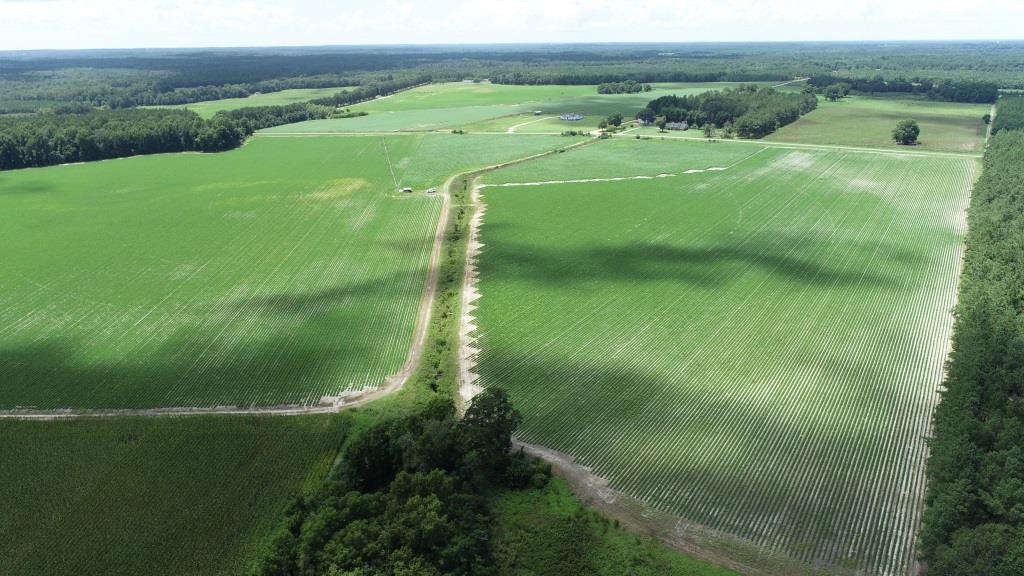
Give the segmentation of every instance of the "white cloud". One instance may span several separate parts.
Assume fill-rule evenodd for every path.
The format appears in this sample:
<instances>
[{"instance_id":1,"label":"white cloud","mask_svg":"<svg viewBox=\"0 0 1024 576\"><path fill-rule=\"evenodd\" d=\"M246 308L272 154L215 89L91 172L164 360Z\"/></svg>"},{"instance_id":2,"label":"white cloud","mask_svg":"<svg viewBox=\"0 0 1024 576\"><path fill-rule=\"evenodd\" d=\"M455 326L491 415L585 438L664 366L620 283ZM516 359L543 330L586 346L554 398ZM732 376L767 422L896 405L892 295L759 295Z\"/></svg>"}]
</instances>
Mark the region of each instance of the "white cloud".
<instances>
[{"instance_id":1,"label":"white cloud","mask_svg":"<svg viewBox=\"0 0 1024 576\"><path fill-rule=\"evenodd\" d=\"M821 0L720 0L715 2L686 0L438 0L427 2L392 0L295 0L288 2L261 0L182 0L175 2L107 0L0 0L0 49L288 45L339 44L647 41L840 40L986 38L1019 38L1024 17L1024 2L1013 0L982 0L972 3L955 0L846 0L838 3Z\"/></svg>"}]
</instances>

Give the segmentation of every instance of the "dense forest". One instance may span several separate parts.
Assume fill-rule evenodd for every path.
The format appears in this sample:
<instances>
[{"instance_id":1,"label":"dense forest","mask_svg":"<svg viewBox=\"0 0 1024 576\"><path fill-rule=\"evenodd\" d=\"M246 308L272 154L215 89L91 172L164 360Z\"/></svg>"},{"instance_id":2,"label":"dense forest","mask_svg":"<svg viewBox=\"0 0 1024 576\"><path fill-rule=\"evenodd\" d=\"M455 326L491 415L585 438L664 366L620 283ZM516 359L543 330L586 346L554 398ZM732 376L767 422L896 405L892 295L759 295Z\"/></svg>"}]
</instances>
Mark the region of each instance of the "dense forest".
<instances>
[{"instance_id":1,"label":"dense forest","mask_svg":"<svg viewBox=\"0 0 1024 576\"><path fill-rule=\"evenodd\" d=\"M1004 130L993 137L985 153L983 173L974 189L968 217L969 225L952 348L942 400L936 411L928 472L929 480L923 524L920 534L923 557L929 564L929 574L973 576L1008 576L1024 574L1024 131Z\"/></svg>"},{"instance_id":2,"label":"dense forest","mask_svg":"<svg viewBox=\"0 0 1024 576\"><path fill-rule=\"evenodd\" d=\"M1024 88L1024 43L963 42L959 43L841 43L566 45L526 45L502 49L490 47L406 47L396 48L340 47L236 49L65 51L0 53L0 113L29 112L63 102L85 103L98 107L117 108L161 104L179 104L298 88L357 86L427 76L438 82L473 78L511 84L593 84L629 82L783 81L802 76L824 77L830 84L840 78L852 83L865 82L866 91L879 91L881 77L886 90L917 91L945 99L963 100L989 93L990 85L968 85L979 82L994 84L1001 88Z\"/></svg>"},{"instance_id":3,"label":"dense forest","mask_svg":"<svg viewBox=\"0 0 1024 576\"><path fill-rule=\"evenodd\" d=\"M1004 96L999 100L996 117L992 120L992 135L996 134L1004 130L1024 130L1024 96Z\"/></svg>"},{"instance_id":4,"label":"dense forest","mask_svg":"<svg viewBox=\"0 0 1024 576\"><path fill-rule=\"evenodd\" d=\"M658 118L663 118L668 122L684 122L696 126L712 125L718 128L723 128L744 138L759 138L771 133L817 107L817 99L813 94L782 92L769 88L759 88L754 85L741 85L737 90L710 91L698 95L676 96L664 96L651 101L637 114L637 118L646 122L656 122Z\"/></svg>"},{"instance_id":5,"label":"dense forest","mask_svg":"<svg viewBox=\"0 0 1024 576\"><path fill-rule=\"evenodd\" d=\"M852 90L863 93L897 93L920 94L932 99L956 102L979 103L994 103L999 95L999 86L994 82L967 80L941 80L937 82L924 78L916 78L909 80L902 77L887 80L880 76L869 78L853 78L834 75L811 76L807 82L820 92L832 85L845 84Z\"/></svg>"},{"instance_id":6,"label":"dense forest","mask_svg":"<svg viewBox=\"0 0 1024 576\"><path fill-rule=\"evenodd\" d=\"M411 414L380 420L350 439L332 478L313 497L297 499L288 511L285 522L276 530L253 573L263 576L281 576L315 574L400 574L412 576L483 575L496 573L490 542L491 519L488 498L496 489L542 487L550 480L549 466L511 451L511 436L521 419L501 389L487 389L476 397L460 420L451 400L437 396Z\"/></svg>"}]
</instances>

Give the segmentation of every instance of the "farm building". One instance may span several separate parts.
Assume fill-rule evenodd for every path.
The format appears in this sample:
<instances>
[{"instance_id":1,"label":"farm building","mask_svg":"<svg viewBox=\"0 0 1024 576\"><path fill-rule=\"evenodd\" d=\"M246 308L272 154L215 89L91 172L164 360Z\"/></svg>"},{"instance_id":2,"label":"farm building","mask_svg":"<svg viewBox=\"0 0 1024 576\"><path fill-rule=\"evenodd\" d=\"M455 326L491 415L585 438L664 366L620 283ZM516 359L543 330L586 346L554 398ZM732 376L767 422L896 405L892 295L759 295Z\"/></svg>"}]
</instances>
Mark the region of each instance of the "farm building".
<instances>
[{"instance_id":1,"label":"farm building","mask_svg":"<svg viewBox=\"0 0 1024 576\"><path fill-rule=\"evenodd\" d=\"M665 124L665 129L670 130L682 130L684 131L689 129L689 125L685 120L680 122L669 122Z\"/></svg>"},{"instance_id":2,"label":"farm building","mask_svg":"<svg viewBox=\"0 0 1024 576\"><path fill-rule=\"evenodd\" d=\"M563 114L558 117L564 121L579 121L583 119L582 115L578 113L566 113L568 114Z\"/></svg>"},{"instance_id":3,"label":"farm building","mask_svg":"<svg viewBox=\"0 0 1024 576\"><path fill-rule=\"evenodd\" d=\"M413 191L414 190L410 187L405 187L400 189L400 191L404 193L412 193Z\"/></svg>"}]
</instances>

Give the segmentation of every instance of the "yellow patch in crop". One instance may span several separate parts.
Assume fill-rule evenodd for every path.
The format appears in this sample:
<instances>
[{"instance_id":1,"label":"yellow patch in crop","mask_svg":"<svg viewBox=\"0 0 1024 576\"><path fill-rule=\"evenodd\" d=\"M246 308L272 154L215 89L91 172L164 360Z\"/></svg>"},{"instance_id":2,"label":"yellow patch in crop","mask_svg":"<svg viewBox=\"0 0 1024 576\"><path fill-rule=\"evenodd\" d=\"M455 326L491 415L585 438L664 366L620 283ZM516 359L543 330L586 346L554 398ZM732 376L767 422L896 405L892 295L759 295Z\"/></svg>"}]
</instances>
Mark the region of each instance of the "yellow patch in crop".
<instances>
[{"instance_id":1,"label":"yellow patch in crop","mask_svg":"<svg viewBox=\"0 0 1024 576\"><path fill-rule=\"evenodd\" d=\"M327 185L311 192L302 195L302 199L313 200L329 200L336 199L348 196L367 185L367 180L362 178L343 178L334 181Z\"/></svg>"}]
</instances>

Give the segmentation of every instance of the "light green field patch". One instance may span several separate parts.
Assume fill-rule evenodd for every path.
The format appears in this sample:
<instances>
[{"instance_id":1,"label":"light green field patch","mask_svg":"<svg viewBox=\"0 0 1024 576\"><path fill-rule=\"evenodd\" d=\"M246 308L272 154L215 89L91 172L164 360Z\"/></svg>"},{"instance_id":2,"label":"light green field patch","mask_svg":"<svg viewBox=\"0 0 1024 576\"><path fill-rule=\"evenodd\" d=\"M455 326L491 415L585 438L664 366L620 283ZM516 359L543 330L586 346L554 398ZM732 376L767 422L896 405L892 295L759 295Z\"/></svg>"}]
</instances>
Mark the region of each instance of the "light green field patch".
<instances>
[{"instance_id":1,"label":"light green field patch","mask_svg":"<svg viewBox=\"0 0 1024 576\"><path fill-rule=\"evenodd\" d=\"M423 189L439 186L454 173L542 152L565 143L566 138L424 134L386 137L257 138L239 150L218 154L165 155L7 172L0 175L0 387L0 408L128 408L174 406L317 404L324 395L375 387L402 366L410 345L442 201ZM405 185L417 190L412 194L397 193Z\"/></svg>"},{"instance_id":2,"label":"light green field patch","mask_svg":"<svg viewBox=\"0 0 1024 576\"><path fill-rule=\"evenodd\" d=\"M486 177L489 184L641 176L646 179L482 188L486 211L480 237L477 364L483 386L504 386L524 417L520 438L570 454L621 491L682 518L815 565L856 567L871 573L902 573L911 562L922 488L927 434L947 350L966 204L976 169L975 160L759 147L751 144L613 140L538 161L534 167L514 166Z\"/></svg>"},{"instance_id":3,"label":"light green field patch","mask_svg":"<svg viewBox=\"0 0 1024 576\"><path fill-rule=\"evenodd\" d=\"M149 108L186 109L196 112L202 118L211 118L216 112L233 110L248 107L283 105L309 101L315 99L327 97L347 89L343 87L332 87L330 88L300 89L289 89L276 92L255 94L244 98L233 98L192 103L179 105L153 106L145 107Z\"/></svg>"},{"instance_id":4,"label":"light green field patch","mask_svg":"<svg viewBox=\"0 0 1024 576\"><path fill-rule=\"evenodd\" d=\"M791 124L766 137L768 141L887 148L900 147L892 141L892 131L901 119L915 119L921 128L920 143L914 150L957 152L980 152L984 142L986 126L981 118L990 111L989 105L939 102L918 98L883 98L852 96L833 103L820 98L818 108Z\"/></svg>"},{"instance_id":5,"label":"light green field patch","mask_svg":"<svg viewBox=\"0 0 1024 576\"><path fill-rule=\"evenodd\" d=\"M429 84L353 106L353 109L371 112L399 111L505 105L516 105L534 101L574 98L597 92L596 87L583 85L572 86L556 85L505 85L488 83L453 82Z\"/></svg>"}]
</instances>

